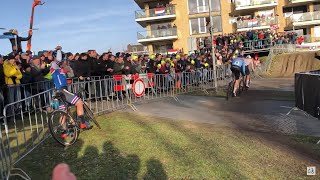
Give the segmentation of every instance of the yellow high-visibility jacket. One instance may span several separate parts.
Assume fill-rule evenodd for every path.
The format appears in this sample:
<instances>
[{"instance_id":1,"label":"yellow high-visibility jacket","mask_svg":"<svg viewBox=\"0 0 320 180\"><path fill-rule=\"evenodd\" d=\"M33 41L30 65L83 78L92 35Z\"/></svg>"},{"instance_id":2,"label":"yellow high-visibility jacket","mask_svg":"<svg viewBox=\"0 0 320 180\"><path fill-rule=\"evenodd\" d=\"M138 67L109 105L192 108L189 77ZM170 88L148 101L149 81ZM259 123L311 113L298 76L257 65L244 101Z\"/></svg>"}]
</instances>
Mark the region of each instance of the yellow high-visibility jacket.
<instances>
[{"instance_id":1,"label":"yellow high-visibility jacket","mask_svg":"<svg viewBox=\"0 0 320 180\"><path fill-rule=\"evenodd\" d=\"M5 82L7 85L20 84L20 81L22 77L22 73L21 72L17 66L18 65L11 65L8 60L4 62L3 67L5 78Z\"/></svg>"}]
</instances>

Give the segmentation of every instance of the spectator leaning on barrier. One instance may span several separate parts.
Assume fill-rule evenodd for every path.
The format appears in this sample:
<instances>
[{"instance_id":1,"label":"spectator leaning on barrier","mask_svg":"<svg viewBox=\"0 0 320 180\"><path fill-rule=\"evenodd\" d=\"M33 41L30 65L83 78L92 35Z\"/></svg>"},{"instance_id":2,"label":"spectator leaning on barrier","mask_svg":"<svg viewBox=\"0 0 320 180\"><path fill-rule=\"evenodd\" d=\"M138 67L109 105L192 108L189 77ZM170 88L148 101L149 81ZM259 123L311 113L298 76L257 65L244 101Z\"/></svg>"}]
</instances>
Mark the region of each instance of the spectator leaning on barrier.
<instances>
[{"instance_id":1,"label":"spectator leaning on barrier","mask_svg":"<svg viewBox=\"0 0 320 180\"><path fill-rule=\"evenodd\" d=\"M49 73L49 69L46 68L46 63L40 61L40 57L36 56L33 56L31 62L31 68L32 82L34 83L43 81L47 80L44 77L45 75Z\"/></svg>"},{"instance_id":2,"label":"spectator leaning on barrier","mask_svg":"<svg viewBox=\"0 0 320 180\"><path fill-rule=\"evenodd\" d=\"M94 76L102 77L101 78L105 76L106 72L106 61L103 60L103 56L106 54L102 55L99 59L94 59L93 57L91 58L95 60L93 60L93 65L92 63L93 69L94 70L92 74Z\"/></svg>"},{"instance_id":3,"label":"spectator leaning on barrier","mask_svg":"<svg viewBox=\"0 0 320 180\"><path fill-rule=\"evenodd\" d=\"M142 73L141 69L142 71L141 62L140 64L138 56L133 56L132 61L133 59L132 63L131 74L137 74Z\"/></svg>"},{"instance_id":4,"label":"spectator leaning on barrier","mask_svg":"<svg viewBox=\"0 0 320 180\"><path fill-rule=\"evenodd\" d=\"M85 53L81 53L80 58L79 60L75 62L75 69L73 69L76 77L78 77L82 80L85 77L90 77L91 75L91 66L89 61L88 60L88 55Z\"/></svg>"},{"instance_id":5,"label":"spectator leaning on barrier","mask_svg":"<svg viewBox=\"0 0 320 180\"><path fill-rule=\"evenodd\" d=\"M20 84L20 80L22 77L22 75L20 69L17 65L15 61L15 57L13 56L8 56L7 60L4 62L3 66L5 78L5 83L9 86L13 85Z\"/></svg>"},{"instance_id":6,"label":"spectator leaning on barrier","mask_svg":"<svg viewBox=\"0 0 320 180\"><path fill-rule=\"evenodd\" d=\"M27 68L25 67L29 65L29 54L27 53L22 53L21 56L21 63L23 71L25 69Z\"/></svg>"},{"instance_id":7,"label":"spectator leaning on barrier","mask_svg":"<svg viewBox=\"0 0 320 180\"><path fill-rule=\"evenodd\" d=\"M21 84L28 84L32 83L31 67L28 63L22 71L22 75Z\"/></svg>"},{"instance_id":8,"label":"spectator leaning on barrier","mask_svg":"<svg viewBox=\"0 0 320 180\"><path fill-rule=\"evenodd\" d=\"M7 60L5 61L3 65L5 80L7 87L8 103L12 103L20 100L20 87L16 85L21 85L20 81L22 77L22 74L19 67L16 65L15 58L14 56L8 56ZM15 109L9 109L9 115L10 115L14 114L14 110L17 110Z\"/></svg>"},{"instance_id":9,"label":"spectator leaning on barrier","mask_svg":"<svg viewBox=\"0 0 320 180\"><path fill-rule=\"evenodd\" d=\"M114 71L115 57L114 55L110 55L109 53L109 58L107 59L106 66L106 75L110 77L113 75Z\"/></svg>"},{"instance_id":10,"label":"spectator leaning on barrier","mask_svg":"<svg viewBox=\"0 0 320 180\"><path fill-rule=\"evenodd\" d=\"M2 116L2 114L4 106L4 92L3 92L5 84L5 78L3 68L3 58L1 54L0 56L0 116Z\"/></svg>"}]
</instances>

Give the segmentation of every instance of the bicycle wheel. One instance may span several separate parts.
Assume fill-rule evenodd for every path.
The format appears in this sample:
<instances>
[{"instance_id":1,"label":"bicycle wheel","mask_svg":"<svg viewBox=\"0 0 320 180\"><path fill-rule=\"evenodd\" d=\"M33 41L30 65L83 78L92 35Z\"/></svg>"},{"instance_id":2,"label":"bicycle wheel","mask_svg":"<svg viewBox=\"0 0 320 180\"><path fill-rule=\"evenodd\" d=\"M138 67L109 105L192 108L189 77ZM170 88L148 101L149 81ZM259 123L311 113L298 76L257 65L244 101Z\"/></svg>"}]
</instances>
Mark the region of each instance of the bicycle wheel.
<instances>
[{"instance_id":1,"label":"bicycle wheel","mask_svg":"<svg viewBox=\"0 0 320 180\"><path fill-rule=\"evenodd\" d=\"M241 94L244 90L244 81L242 76L239 80L239 86L238 91L239 97Z\"/></svg>"},{"instance_id":2,"label":"bicycle wheel","mask_svg":"<svg viewBox=\"0 0 320 180\"><path fill-rule=\"evenodd\" d=\"M70 115L63 111L57 110L52 113L51 118L48 123L50 132L53 138L60 144L64 146L68 146L73 145L76 141L79 135L79 128L78 128L76 123ZM61 137L61 136L64 131L67 132L68 136L64 138Z\"/></svg>"},{"instance_id":3,"label":"bicycle wheel","mask_svg":"<svg viewBox=\"0 0 320 180\"><path fill-rule=\"evenodd\" d=\"M93 113L89 107L88 107L86 103L83 103L84 110L84 114L90 121L94 122L95 125L100 129L101 129L101 127L97 121L96 120Z\"/></svg>"},{"instance_id":4,"label":"bicycle wheel","mask_svg":"<svg viewBox=\"0 0 320 180\"><path fill-rule=\"evenodd\" d=\"M230 81L232 82L229 82L227 90L227 94L226 99L228 100L232 97L233 91L234 87L233 89L234 85L234 81Z\"/></svg>"}]
</instances>

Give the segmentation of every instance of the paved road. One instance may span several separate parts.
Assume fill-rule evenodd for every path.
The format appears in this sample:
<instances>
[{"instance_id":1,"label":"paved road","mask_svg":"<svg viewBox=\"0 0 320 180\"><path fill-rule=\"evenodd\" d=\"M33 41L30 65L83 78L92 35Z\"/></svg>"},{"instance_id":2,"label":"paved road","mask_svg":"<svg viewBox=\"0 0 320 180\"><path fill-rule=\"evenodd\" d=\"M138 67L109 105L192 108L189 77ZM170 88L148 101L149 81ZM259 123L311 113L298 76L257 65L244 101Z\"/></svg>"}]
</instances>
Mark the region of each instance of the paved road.
<instances>
[{"instance_id":1,"label":"paved road","mask_svg":"<svg viewBox=\"0 0 320 180\"><path fill-rule=\"evenodd\" d=\"M180 120L184 120L214 124L218 126L222 126L245 129L252 131L263 132L279 132L289 134L303 134L316 136L320 136L320 122L315 118L307 116L302 111L292 111L288 116L287 114L294 105L294 101L286 95L292 93L293 89L293 79L264 79L257 81L253 81L252 84L253 87L239 98L235 98L230 101L227 101L223 98L199 96L180 96L178 97L180 101L178 102L170 98L150 104L144 104L137 106L138 112L146 115L162 117Z\"/></svg>"}]
</instances>

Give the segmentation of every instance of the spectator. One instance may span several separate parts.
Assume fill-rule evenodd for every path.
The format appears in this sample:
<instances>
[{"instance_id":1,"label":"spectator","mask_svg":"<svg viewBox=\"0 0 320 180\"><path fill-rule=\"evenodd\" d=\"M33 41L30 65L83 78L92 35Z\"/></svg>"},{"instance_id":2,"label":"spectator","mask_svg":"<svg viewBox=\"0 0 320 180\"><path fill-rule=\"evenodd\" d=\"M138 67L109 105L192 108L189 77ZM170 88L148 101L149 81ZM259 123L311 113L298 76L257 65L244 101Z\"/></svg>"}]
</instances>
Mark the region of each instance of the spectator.
<instances>
[{"instance_id":1,"label":"spectator","mask_svg":"<svg viewBox=\"0 0 320 180\"><path fill-rule=\"evenodd\" d=\"M21 84L24 84L24 86L21 87L21 91L22 93L21 94L22 99L26 99L23 103L23 107L25 112L28 112L30 109L31 108L31 99L26 99L26 98L30 97L32 95L31 92L32 90L30 85L26 85L26 84L31 84L32 83L31 66L29 64L27 64L22 71L22 79L21 79Z\"/></svg>"},{"instance_id":2,"label":"spectator","mask_svg":"<svg viewBox=\"0 0 320 180\"><path fill-rule=\"evenodd\" d=\"M70 59L71 57L70 56L68 57L69 61L69 64L72 69L76 68L75 67L76 60L77 61L78 61L80 57L80 55L81 54L77 53L73 56L72 57L74 58Z\"/></svg>"},{"instance_id":3,"label":"spectator","mask_svg":"<svg viewBox=\"0 0 320 180\"><path fill-rule=\"evenodd\" d=\"M8 103L12 103L20 100L20 89L18 85L20 84L20 81L22 77L22 74L19 67L16 65L15 58L14 56L9 56L3 65L3 69L5 78L5 84L6 82L8 93L7 91L8 99ZM13 115L15 110L17 110L18 107L14 107L10 109L9 109L8 113L9 115Z\"/></svg>"},{"instance_id":4,"label":"spectator","mask_svg":"<svg viewBox=\"0 0 320 180\"><path fill-rule=\"evenodd\" d=\"M259 49L263 49L263 42L265 38L263 31L260 31L258 35L258 40L259 38L258 43L258 47Z\"/></svg>"},{"instance_id":5,"label":"spectator","mask_svg":"<svg viewBox=\"0 0 320 180\"><path fill-rule=\"evenodd\" d=\"M43 81L47 81L46 80L44 76L49 73L50 70L46 67L46 63L40 61L40 57L36 56L33 56L31 63L31 69L32 83L34 83L32 89L32 93L33 95L44 91L44 90L48 90L45 88L47 88Z\"/></svg>"},{"instance_id":6,"label":"spectator","mask_svg":"<svg viewBox=\"0 0 320 180\"><path fill-rule=\"evenodd\" d=\"M138 56L133 56L132 66L131 73L132 74L138 74L142 73L141 61L139 60Z\"/></svg>"},{"instance_id":7,"label":"spectator","mask_svg":"<svg viewBox=\"0 0 320 180\"><path fill-rule=\"evenodd\" d=\"M118 59L117 60L114 65L114 75L121 75L125 73L125 67L123 59L123 55L119 55ZM117 91L117 96L118 100L122 100L122 93L119 91ZM116 81L117 84L115 85L121 85L122 82L118 81Z\"/></svg>"},{"instance_id":8,"label":"spectator","mask_svg":"<svg viewBox=\"0 0 320 180\"><path fill-rule=\"evenodd\" d=\"M91 75L91 65L88 59L88 55L86 53L82 53L79 60L75 62L75 67L74 72L76 77L78 77L82 80L86 77L90 77Z\"/></svg>"},{"instance_id":9,"label":"spectator","mask_svg":"<svg viewBox=\"0 0 320 180\"><path fill-rule=\"evenodd\" d=\"M3 68L3 58L1 54L0 56L0 116L2 116L2 114L4 106L4 94L5 78Z\"/></svg>"},{"instance_id":10,"label":"spectator","mask_svg":"<svg viewBox=\"0 0 320 180\"><path fill-rule=\"evenodd\" d=\"M69 61L63 61L63 62L61 66L61 70L65 73L67 78L70 79L75 77L73 70L69 65Z\"/></svg>"},{"instance_id":11,"label":"spectator","mask_svg":"<svg viewBox=\"0 0 320 180\"><path fill-rule=\"evenodd\" d=\"M16 53L20 53L23 52L21 42L24 41L28 41L30 38L31 40L32 34L29 34L29 36L25 38L21 37L18 35L18 31L14 29L13 29L8 32L9 33L3 33L6 35L14 35L17 37L9 39L11 43L12 47L12 50L16 52Z\"/></svg>"},{"instance_id":12,"label":"spectator","mask_svg":"<svg viewBox=\"0 0 320 180\"><path fill-rule=\"evenodd\" d=\"M113 75L114 71L115 56L113 55L108 55L111 57L107 59L106 66L106 72L107 70L106 74L109 78L110 77ZM107 56L103 57L106 58L106 57Z\"/></svg>"},{"instance_id":13,"label":"spectator","mask_svg":"<svg viewBox=\"0 0 320 180\"><path fill-rule=\"evenodd\" d=\"M33 83L45 81L46 79L45 80L44 76L49 73L49 69L47 68L46 67L46 63L40 61L40 57L36 56L33 56L31 62L31 71L32 81Z\"/></svg>"},{"instance_id":14,"label":"spectator","mask_svg":"<svg viewBox=\"0 0 320 180\"><path fill-rule=\"evenodd\" d=\"M22 53L21 56L21 61L22 69L25 70L27 65L28 67L29 65L29 59L30 61L29 54L27 53Z\"/></svg>"}]
</instances>

